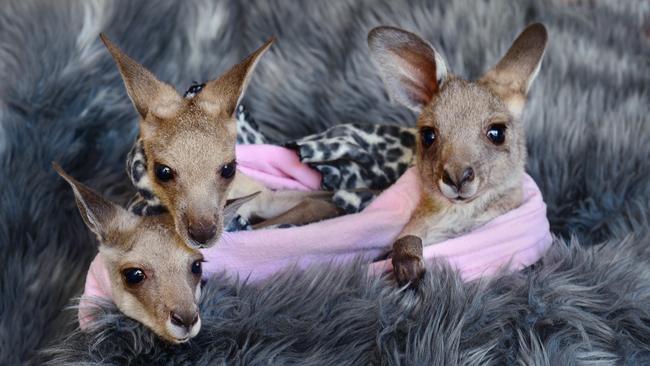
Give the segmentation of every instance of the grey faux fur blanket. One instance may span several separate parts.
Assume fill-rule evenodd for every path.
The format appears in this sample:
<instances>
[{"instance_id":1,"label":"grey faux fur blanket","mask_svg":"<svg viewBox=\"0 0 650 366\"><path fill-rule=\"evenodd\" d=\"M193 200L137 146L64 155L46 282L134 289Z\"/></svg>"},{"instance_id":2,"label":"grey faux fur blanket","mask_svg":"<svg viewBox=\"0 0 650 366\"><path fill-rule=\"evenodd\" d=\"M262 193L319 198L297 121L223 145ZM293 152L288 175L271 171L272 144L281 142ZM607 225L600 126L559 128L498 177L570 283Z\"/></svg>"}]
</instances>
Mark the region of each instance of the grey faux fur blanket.
<instances>
[{"instance_id":1,"label":"grey faux fur blanket","mask_svg":"<svg viewBox=\"0 0 650 366\"><path fill-rule=\"evenodd\" d=\"M650 257L648 252L650 211L650 102L650 5L645 1L591 0L512 1L350 0L287 1L281 0L83 1L4 0L0 12L0 364L84 362L94 364L335 364L650 364ZM137 131L136 118L113 63L96 36L103 30L135 58L182 91L194 81L213 78L273 34L279 40L260 64L244 102L254 113L263 133L279 144L344 122L414 124L412 113L389 101L364 44L368 29L381 24L396 25L421 34L442 52L453 72L474 79L495 62L526 23L543 21L550 30L549 48L525 113L529 152L527 169L544 193L556 242L544 260L528 272L500 276L489 282L464 284L447 268L432 268L420 292L403 292L379 280L368 279L352 265L344 268L315 268L303 273L291 271L256 286L220 276L208 281L201 308L204 326L196 341L173 348L153 338L144 328L107 308L100 331L88 334L75 333L75 311L65 309L79 293L88 263L97 251L77 212L69 187L49 168L52 160L60 162L72 175L124 203L132 192L123 169L124 159Z\"/></svg>"}]
</instances>

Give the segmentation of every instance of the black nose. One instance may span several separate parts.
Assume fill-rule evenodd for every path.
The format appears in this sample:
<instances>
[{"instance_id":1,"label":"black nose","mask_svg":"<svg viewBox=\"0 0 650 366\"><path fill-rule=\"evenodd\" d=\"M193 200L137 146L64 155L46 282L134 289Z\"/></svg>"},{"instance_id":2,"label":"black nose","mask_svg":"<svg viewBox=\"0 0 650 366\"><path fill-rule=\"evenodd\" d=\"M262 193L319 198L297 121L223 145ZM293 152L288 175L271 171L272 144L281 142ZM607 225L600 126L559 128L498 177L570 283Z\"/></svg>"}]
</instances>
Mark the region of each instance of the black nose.
<instances>
[{"instance_id":1,"label":"black nose","mask_svg":"<svg viewBox=\"0 0 650 366\"><path fill-rule=\"evenodd\" d=\"M176 312L172 311L170 314L172 324L189 329L196 324L199 318L198 312Z\"/></svg>"},{"instance_id":2,"label":"black nose","mask_svg":"<svg viewBox=\"0 0 650 366\"><path fill-rule=\"evenodd\" d=\"M464 183L473 181L474 177L474 172L472 168L471 167L467 167L463 172L459 183L459 186L462 186Z\"/></svg>"},{"instance_id":3,"label":"black nose","mask_svg":"<svg viewBox=\"0 0 650 366\"><path fill-rule=\"evenodd\" d=\"M455 176L451 175L447 169L444 170L442 179L445 184L452 186L459 190L465 183L473 181L474 177L474 172L472 167L466 167L459 176Z\"/></svg>"},{"instance_id":4,"label":"black nose","mask_svg":"<svg viewBox=\"0 0 650 366\"><path fill-rule=\"evenodd\" d=\"M216 225L212 224L194 224L190 223L188 226L188 233L191 239L201 244L205 244L206 243L215 236L217 229Z\"/></svg>"}]
</instances>

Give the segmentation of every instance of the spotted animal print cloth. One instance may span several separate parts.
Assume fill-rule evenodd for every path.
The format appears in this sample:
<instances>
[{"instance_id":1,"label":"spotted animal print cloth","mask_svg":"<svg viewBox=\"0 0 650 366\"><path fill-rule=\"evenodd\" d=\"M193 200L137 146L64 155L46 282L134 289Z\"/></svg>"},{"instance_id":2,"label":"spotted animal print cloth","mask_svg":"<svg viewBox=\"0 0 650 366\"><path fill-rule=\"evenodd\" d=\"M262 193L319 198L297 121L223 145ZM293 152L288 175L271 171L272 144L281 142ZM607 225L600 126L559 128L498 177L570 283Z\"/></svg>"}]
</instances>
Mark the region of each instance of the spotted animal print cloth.
<instances>
[{"instance_id":1,"label":"spotted animal print cloth","mask_svg":"<svg viewBox=\"0 0 650 366\"><path fill-rule=\"evenodd\" d=\"M320 133L305 137L299 140L284 145L295 150L302 161L322 173L322 189L335 191L333 202L348 213L359 212L369 204L377 193L394 183L412 163L415 140L415 129L389 125L355 124L341 124Z\"/></svg>"},{"instance_id":2,"label":"spotted animal print cloth","mask_svg":"<svg viewBox=\"0 0 650 366\"><path fill-rule=\"evenodd\" d=\"M295 150L302 161L322 173L322 189L334 191L333 202L347 213L359 212L369 204L379 192L394 183L406 170L412 162L415 137L415 129L387 125L342 124L320 133L287 143L285 146ZM157 215L166 210L154 193L146 169L146 158L141 140L138 139L127 156L127 174L138 191L129 204L129 210L138 215ZM238 144L260 144L267 143L266 139L259 131L258 125L251 117L246 108L240 105L236 112ZM229 223L227 231L246 230L249 226L245 219L237 217L235 222Z\"/></svg>"}]
</instances>

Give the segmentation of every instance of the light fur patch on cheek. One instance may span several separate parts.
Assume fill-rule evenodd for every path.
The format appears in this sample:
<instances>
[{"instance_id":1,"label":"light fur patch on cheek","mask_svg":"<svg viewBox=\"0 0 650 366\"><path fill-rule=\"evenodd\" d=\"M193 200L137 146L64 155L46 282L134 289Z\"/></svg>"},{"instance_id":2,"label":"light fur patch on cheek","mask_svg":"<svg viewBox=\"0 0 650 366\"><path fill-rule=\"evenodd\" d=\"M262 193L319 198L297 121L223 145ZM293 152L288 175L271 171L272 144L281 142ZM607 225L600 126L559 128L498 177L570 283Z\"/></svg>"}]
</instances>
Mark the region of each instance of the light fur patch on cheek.
<instances>
[{"instance_id":1,"label":"light fur patch on cheek","mask_svg":"<svg viewBox=\"0 0 650 366\"><path fill-rule=\"evenodd\" d=\"M226 123L227 130L231 141L236 141L237 135L237 124L235 119L231 117Z\"/></svg>"},{"instance_id":2,"label":"light fur patch on cheek","mask_svg":"<svg viewBox=\"0 0 650 366\"><path fill-rule=\"evenodd\" d=\"M224 107L221 103L210 100L207 100L199 99L197 103L199 107L207 113L213 115L218 115Z\"/></svg>"},{"instance_id":3,"label":"light fur patch on cheek","mask_svg":"<svg viewBox=\"0 0 650 366\"><path fill-rule=\"evenodd\" d=\"M176 116L180 108L180 104L178 103L177 96L173 94L173 97L165 98L159 98L151 108L151 112L160 119L170 119Z\"/></svg>"},{"instance_id":4,"label":"light fur patch on cheek","mask_svg":"<svg viewBox=\"0 0 650 366\"><path fill-rule=\"evenodd\" d=\"M521 117L525 105L526 99L523 95L513 95L504 101L508 109L513 116L517 119Z\"/></svg>"},{"instance_id":5,"label":"light fur patch on cheek","mask_svg":"<svg viewBox=\"0 0 650 366\"><path fill-rule=\"evenodd\" d=\"M151 122L143 121L141 124L140 128L140 132L142 136L145 140L151 140L155 139L155 135L157 130L157 126L153 123Z\"/></svg>"}]
</instances>

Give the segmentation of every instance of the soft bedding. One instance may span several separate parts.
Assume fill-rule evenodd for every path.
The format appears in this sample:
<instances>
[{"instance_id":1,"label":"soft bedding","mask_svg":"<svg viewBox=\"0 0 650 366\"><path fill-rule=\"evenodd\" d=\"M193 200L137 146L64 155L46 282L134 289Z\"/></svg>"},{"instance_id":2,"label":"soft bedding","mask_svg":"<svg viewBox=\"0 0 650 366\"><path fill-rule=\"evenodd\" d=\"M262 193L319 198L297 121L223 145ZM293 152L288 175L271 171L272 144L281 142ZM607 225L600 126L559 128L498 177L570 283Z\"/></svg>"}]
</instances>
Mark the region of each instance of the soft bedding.
<instances>
[{"instance_id":1,"label":"soft bedding","mask_svg":"<svg viewBox=\"0 0 650 366\"><path fill-rule=\"evenodd\" d=\"M149 364L346 365L607 364L650 365L650 203L650 131L649 127L650 42L648 1L460 1L456 2L361 0L291 2L274 0L100 1L41 2L26 0L7 0L0 11L0 75L0 155L0 244L1 249L0 364ZM387 98L383 84L369 58L365 34L378 24L395 25L422 35L442 52L453 72L471 77L481 75L510 45L517 29L537 20L548 25L551 43L525 112L528 152L527 170L543 193L555 242L538 264L485 281L461 282L459 277L443 268L430 267L417 293L410 294L352 266L290 270L254 285L218 274L207 281L201 306L204 328L192 343L173 348L152 336L151 332L109 306L102 309L98 332L77 332L76 310L69 310L83 290L86 272L97 251L95 243L80 217L68 185L48 167L55 159L76 178L123 205L134 192L124 172L124 159L137 133L137 117L112 60L96 35L106 32L161 78L183 91L193 80L209 80L275 34L279 41L261 63L243 102L251 109L269 143L280 144L344 123L385 123L411 127L416 117Z\"/></svg>"},{"instance_id":2,"label":"soft bedding","mask_svg":"<svg viewBox=\"0 0 650 366\"><path fill-rule=\"evenodd\" d=\"M380 194L371 204L360 212L299 227L279 228L225 233L217 246L201 250L207 262L203 266L204 278L222 272L256 281L267 278L288 267L306 268L311 265L352 260L361 256L370 262L386 253L409 219L418 202L420 189L416 173L412 167L393 185ZM432 262L438 259L445 259L467 280L473 280L503 270L518 270L534 263L542 256L552 241L544 203L540 192L532 178L526 175L523 182L524 200L521 206L464 235L424 248L425 260ZM318 189L321 175L299 160L293 150L271 145L239 145L236 151L240 171L274 189L289 189L312 190ZM87 307L93 303L88 297L110 298L110 287L100 254L90 266L80 307L80 322L87 323ZM369 270L379 274L391 270L389 259L373 262Z\"/></svg>"}]
</instances>

